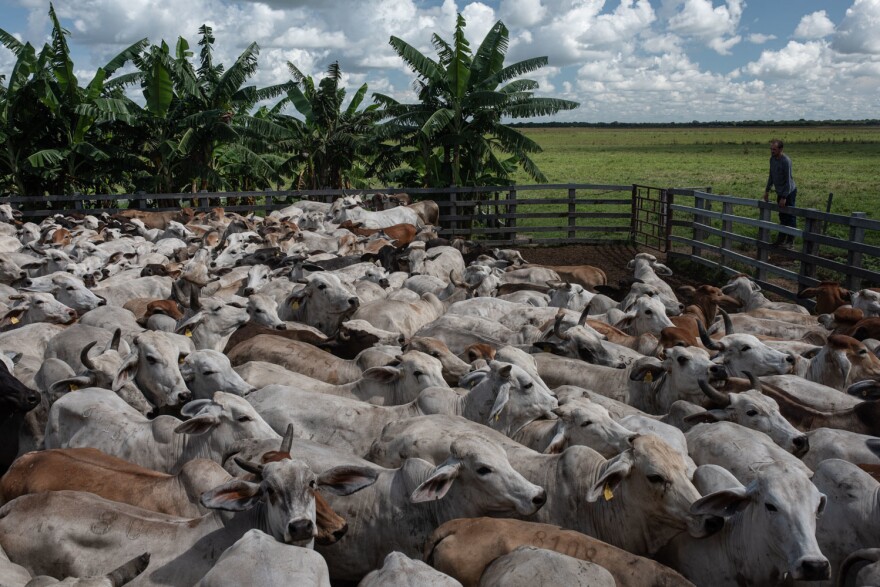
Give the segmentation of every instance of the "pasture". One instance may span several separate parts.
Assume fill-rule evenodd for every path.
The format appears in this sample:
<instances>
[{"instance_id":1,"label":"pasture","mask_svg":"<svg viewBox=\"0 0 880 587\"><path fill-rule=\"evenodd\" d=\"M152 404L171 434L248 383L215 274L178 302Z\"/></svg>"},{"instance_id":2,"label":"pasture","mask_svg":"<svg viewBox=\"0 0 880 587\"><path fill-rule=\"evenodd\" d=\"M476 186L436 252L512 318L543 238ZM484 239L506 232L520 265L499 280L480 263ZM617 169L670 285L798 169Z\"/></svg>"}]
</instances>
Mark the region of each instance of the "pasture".
<instances>
[{"instance_id":1,"label":"pasture","mask_svg":"<svg viewBox=\"0 0 880 587\"><path fill-rule=\"evenodd\" d=\"M798 206L825 210L828 194L834 193L832 213L847 215L854 211L864 211L872 218L880 218L876 198L880 190L880 176L876 172L880 158L880 129L872 127L721 127L717 128L639 128L621 129L599 128L527 128L524 133L540 144L544 151L533 158L552 183L638 184L659 187L698 187L711 186L714 193L757 198L762 197L768 173L769 141L777 137L785 142L785 152L792 158L794 178L798 188ZM518 184L531 183L523 173L515 177Z\"/></svg>"}]
</instances>

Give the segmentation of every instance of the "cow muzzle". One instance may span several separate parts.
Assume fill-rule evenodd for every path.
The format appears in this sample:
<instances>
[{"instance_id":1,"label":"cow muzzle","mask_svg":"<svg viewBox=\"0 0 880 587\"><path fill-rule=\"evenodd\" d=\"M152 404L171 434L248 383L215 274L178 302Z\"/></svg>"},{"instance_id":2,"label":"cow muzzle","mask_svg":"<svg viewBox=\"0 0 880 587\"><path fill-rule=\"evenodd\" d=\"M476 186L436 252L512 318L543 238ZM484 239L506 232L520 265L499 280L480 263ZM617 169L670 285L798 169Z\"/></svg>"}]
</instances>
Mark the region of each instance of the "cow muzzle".
<instances>
[{"instance_id":1,"label":"cow muzzle","mask_svg":"<svg viewBox=\"0 0 880 587\"><path fill-rule=\"evenodd\" d=\"M313 539L316 535L314 523L309 519L300 519L289 522L285 536L285 542L290 543L306 541Z\"/></svg>"},{"instance_id":2,"label":"cow muzzle","mask_svg":"<svg viewBox=\"0 0 880 587\"><path fill-rule=\"evenodd\" d=\"M826 580L830 578L830 565L828 560L823 557L813 557L809 558L804 558L798 561L792 574L792 578L797 581L815 581Z\"/></svg>"}]
</instances>

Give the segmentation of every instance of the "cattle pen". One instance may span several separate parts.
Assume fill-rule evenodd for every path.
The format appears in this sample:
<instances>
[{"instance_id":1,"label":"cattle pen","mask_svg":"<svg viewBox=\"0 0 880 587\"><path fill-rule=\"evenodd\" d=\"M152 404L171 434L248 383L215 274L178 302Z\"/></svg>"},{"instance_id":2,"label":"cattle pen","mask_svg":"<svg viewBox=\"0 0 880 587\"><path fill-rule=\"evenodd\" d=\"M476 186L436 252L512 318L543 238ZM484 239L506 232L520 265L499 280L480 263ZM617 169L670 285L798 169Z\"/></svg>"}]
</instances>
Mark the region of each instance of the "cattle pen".
<instances>
[{"instance_id":1,"label":"cattle pen","mask_svg":"<svg viewBox=\"0 0 880 587\"><path fill-rule=\"evenodd\" d=\"M754 199L712 193L711 188L662 188L631 184L553 184L533 185L433 188L392 188L332 190L275 190L244 192L91 195L5 196L0 202L21 209L26 219L37 221L64 211L94 214L113 213L126 208L147 208L158 212L187 207L202 211L222 205L227 212L267 214L302 199L330 201L341 195L408 194L415 200L431 199L440 206L440 236L476 240L488 246L535 247L579 244L634 245L663 253L672 264L706 268L724 275L749 274L763 289L788 299L796 299L799 291L825 281L837 281L851 290L880 285L880 222L859 211L847 216L798 207L788 211L799 219L797 228L780 228L801 242L793 249L774 249L769 241L780 227L773 219L778 211L777 205ZM809 307L810 300L798 300Z\"/></svg>"}]
</instances>

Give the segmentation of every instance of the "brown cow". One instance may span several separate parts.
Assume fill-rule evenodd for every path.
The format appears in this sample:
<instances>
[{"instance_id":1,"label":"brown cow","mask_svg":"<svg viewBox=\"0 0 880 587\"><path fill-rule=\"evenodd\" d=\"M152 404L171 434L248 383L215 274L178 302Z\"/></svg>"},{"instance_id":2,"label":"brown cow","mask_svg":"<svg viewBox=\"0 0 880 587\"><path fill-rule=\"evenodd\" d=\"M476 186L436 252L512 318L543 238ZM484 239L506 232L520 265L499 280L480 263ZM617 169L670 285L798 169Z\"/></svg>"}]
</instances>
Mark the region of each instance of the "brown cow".
<instances>
[{"instance_id":1,"label":"brown cow","mask_svg":"<svg viewBox=\"0 0 880 587\"><path fill-rule=\"evenodd\" d=\"M360 236L370 236L377 233L381 233L390 240L393 240L393 246L397 248L401 248L406 246L412 242L415 238L417 231L416 227L410 224L398 224L382 229L372 229L362 227L362 223L349 220L345 220L338 227L348 230L354 234Z\"/></svg>"},{"instance_id":2,"label":"brown cow","mask_svg":"<svg viewBox=\"0 0 880 587\"><path fill-rule=\"evenodd\" d=\"M493 561L524 545L529 545L561 553L578 559L596 563L609 571L619 587L653 587L692 586L690 582L673 570L647 558L635 555L578 532L563 529L557 526L509 519L483 518L454 519L436 529L426 543L424 557L434 568L455 578L466 587L477 586L484 571Z\"/></svg>"},{"instance_id":3,"label":"brown cow","mask_svg":"<svg viewBox=\"0 0 880 587\"><path fill-rule=\"evenodd\" d=\"M186 463L177 475L170 475L142 467L92 448L67 448L46 450L26 453L17 459L0 481L0 497L5 503L21 495L46 491L72 490L89 492L111 500L129 504L149 510L182 517L195 517L203 515L207 510L198 506L201 494L229 480L229 474L217 463L204 459L195 459Z\"/></svg>"},{"instance_id":4,"label":"brown cow","mask_svg":"<svg viewBox=\"0 0 880 587\"><path fill-rule=\"evenodd\" d=\"M851 293L848 289L842 288L838 282L832 281L823 281L817 286L803 290L798 294L798 298L816 298L815 312L819 314L829 314L833 312L842 305L849 304L851 300Z\"/></svg>"},{"instance_id":5,"label":"brown cow","mask_svg":"<svg viewBox=\"0 0 880 587\"><path fill-rule=\"evenodd\" d=\"M604 271L597 267L589 265L567 265L563 266L535 265L530 264L529 267L536 267L540 266L555 271L559 276L562 281L573 284L578 284L585 288L593 289L598 285L607 285L607 277Z\"/></svg>"}]
</instances>

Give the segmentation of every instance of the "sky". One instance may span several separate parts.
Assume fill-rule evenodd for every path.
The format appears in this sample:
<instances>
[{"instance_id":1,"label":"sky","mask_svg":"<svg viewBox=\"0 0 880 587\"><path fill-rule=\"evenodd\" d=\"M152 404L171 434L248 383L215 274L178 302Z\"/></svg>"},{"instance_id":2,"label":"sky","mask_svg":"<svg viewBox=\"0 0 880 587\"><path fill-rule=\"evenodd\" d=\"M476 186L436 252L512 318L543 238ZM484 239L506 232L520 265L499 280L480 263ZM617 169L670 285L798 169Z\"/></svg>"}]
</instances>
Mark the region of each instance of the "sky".
<instances>
[{"instance_id":1,"label":"sky","mask_svg":"<svg viewBox=\"0 0 880 587\"><path fill-rule=\"evenodd\" d=\"M215 29L215 62L230 64L252 41L260 46L259 73L249 82L260 87L289 80L288 61L317 81L335 60L340 64L350 96L364 82L370 89L408 103L416 100L411 87L415 77L389 45L391 35L401 38L428 56L437 57L430 40L434 33L451 42L457 12L467 19L466 36L474 49L498 19L511 31L506 63L547 55L549 65L527 76L541 84L536 94L580 102L580 108L533 121L662 122L880 118L880 0L388 0L57 0L54 5L63 26L71 32L68 39L80 84L86 85L97 69L125 47L144 37L156 45L163 39L172 46L181 35L197 50L198 28L206 23ZM0 28L40 48L48 39L49 25L47 0L0 0ZM0 45L0 75L10 73L15 56Z\"/></svg>"}]
</instances>

